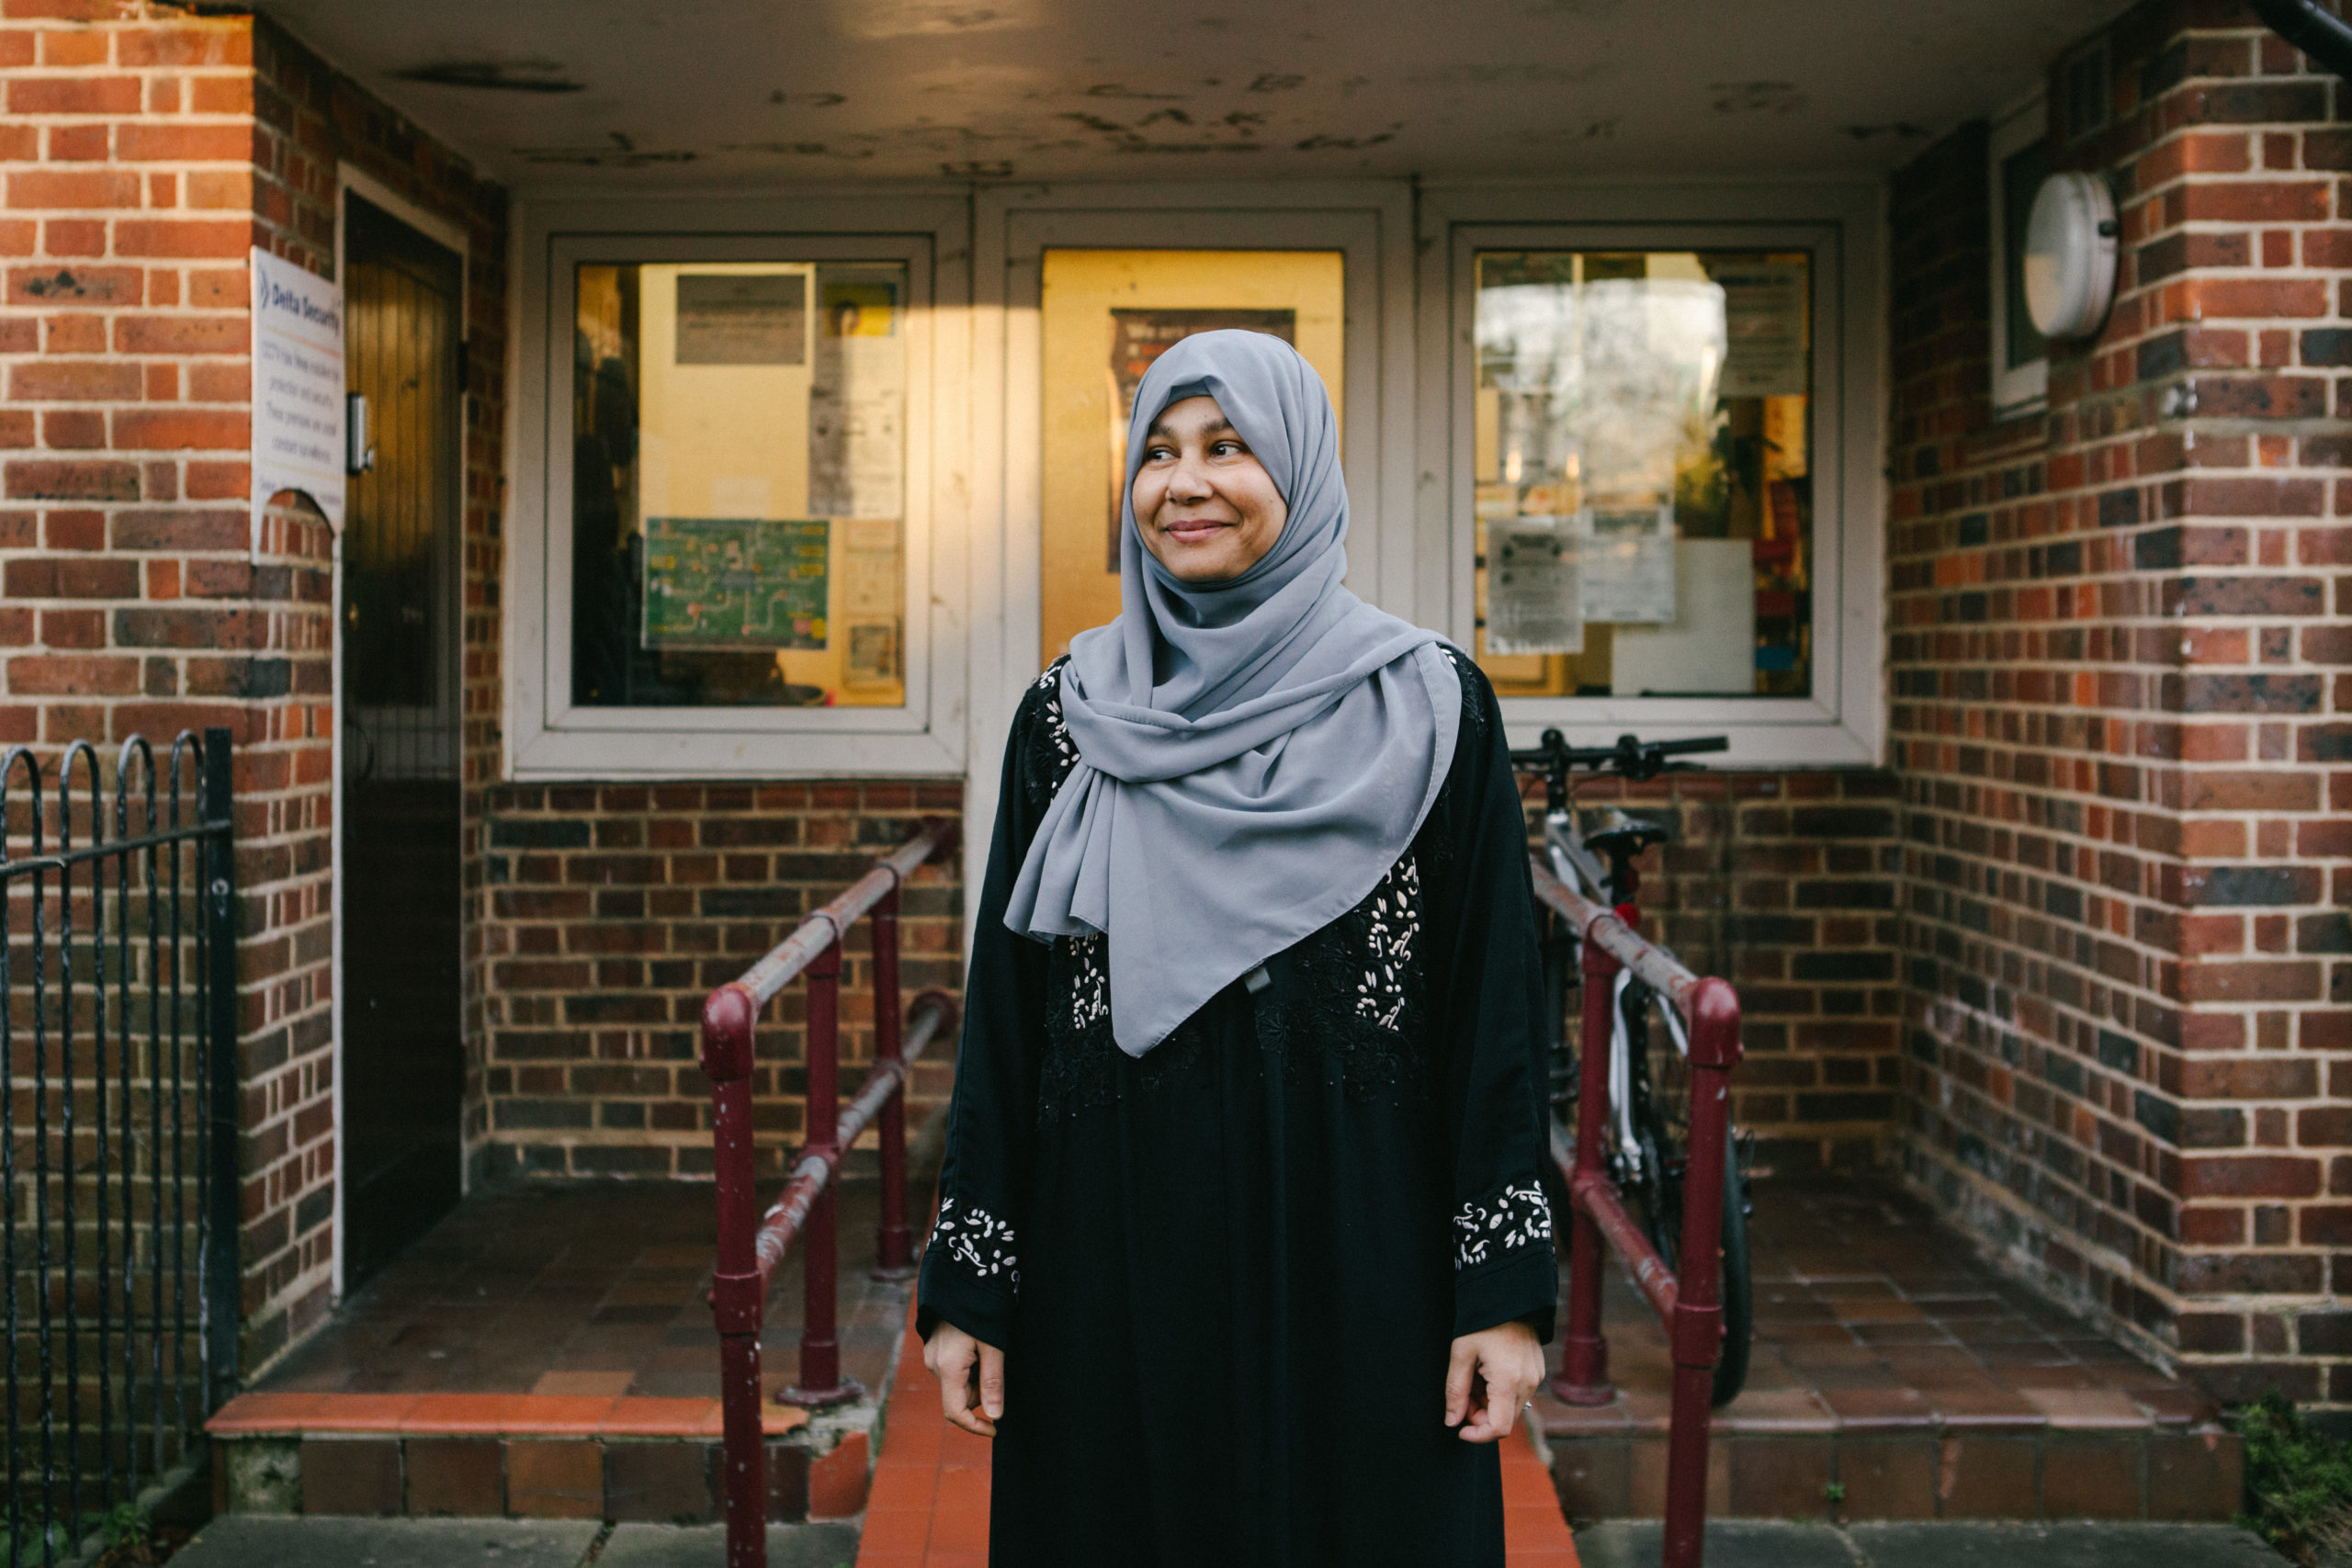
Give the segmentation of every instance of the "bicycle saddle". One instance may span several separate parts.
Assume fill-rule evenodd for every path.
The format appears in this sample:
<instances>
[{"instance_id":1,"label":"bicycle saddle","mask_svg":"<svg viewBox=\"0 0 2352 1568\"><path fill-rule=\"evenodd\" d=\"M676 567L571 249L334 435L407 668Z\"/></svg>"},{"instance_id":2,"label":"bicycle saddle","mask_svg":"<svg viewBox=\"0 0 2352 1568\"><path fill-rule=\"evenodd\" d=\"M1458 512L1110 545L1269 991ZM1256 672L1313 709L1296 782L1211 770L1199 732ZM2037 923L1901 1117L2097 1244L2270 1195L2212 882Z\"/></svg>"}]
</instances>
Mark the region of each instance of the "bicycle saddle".
<instances>
[{"instance_id":1,"label":"bicycle saddle","mask_svg":"<svg viewBox=\"0 0 2352 1568\"><path fill-rule=\"evenodd\" d=\"M1672 837L1671 830L1660 824L1630 817L1621 809L1611 807L1600 811L1598 829L1584 834L1584 840L1589 847L1605 855L1636 856L1652 844L1664 842Z\"/></svg>"}]
</instances>

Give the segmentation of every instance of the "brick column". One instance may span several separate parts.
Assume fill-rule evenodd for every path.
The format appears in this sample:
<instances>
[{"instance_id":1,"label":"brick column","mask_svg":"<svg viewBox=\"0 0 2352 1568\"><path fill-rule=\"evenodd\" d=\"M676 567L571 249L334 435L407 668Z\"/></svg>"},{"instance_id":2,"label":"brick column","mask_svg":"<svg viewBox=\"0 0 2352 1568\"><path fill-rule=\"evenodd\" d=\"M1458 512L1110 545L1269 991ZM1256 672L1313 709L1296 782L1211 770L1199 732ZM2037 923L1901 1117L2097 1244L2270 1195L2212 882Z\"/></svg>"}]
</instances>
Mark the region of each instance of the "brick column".
<instances>
[{"instance_id":1,"label":"brick column","mask_svg":"<svg viewBox=\"0 0 2352 1568\"><path fill-rule=\"evenodd\" d=\"M248 247L259 243L332 276L336 161L344 156L475 229L475 415L468 490L469 769L476 791L494 759L496 512L503 316L503 197L390 111L253 18L208 17L145 0L12 0L0 25L0 171L7 289L0 313L0 742L52 747L226 724L236 734L243 1158L243 1356L248 1374L320 1320L330 1304L334 1160L331 1016L332 535L300 498L279 496L253 554L248 519ZM268 63L256 88L256 37Z\"/></svg>"},{"instance_id":2,"label":"brick column","mask_svg":"<svg viewBox=\"0 0 2352 1568\"><path fill-rule=\"evenodd\" d=\"M1981 125L1953 135L1896 177L1891 643L1895 755L1905 779L1910 1170L2028 1270L2233 1397L2277 1386L2298 1397L2352 1402L2352 1321L2337 1302L2352 1275L2328 1250L2352 1237L2352 1119L2324 1102L2352 1088L2352 887L2347 660L2352 655L2342 414L2352 411L2352 342L2337 269L2352 253L2338 172L2352 167L2352 136L2328 124L2340 86L2233 7L2146 4L2108 31L2112 100L2073 114L2104 127L2056 147L2058 166L2100 172L2118 193L2123 257L2114 312L2095 343L2054 345L2047 413L1996 423L1988 400L1985 140ZM2053 73L2053 126L2068 124L2065 73Z\"/></svg>"}]
</instances>

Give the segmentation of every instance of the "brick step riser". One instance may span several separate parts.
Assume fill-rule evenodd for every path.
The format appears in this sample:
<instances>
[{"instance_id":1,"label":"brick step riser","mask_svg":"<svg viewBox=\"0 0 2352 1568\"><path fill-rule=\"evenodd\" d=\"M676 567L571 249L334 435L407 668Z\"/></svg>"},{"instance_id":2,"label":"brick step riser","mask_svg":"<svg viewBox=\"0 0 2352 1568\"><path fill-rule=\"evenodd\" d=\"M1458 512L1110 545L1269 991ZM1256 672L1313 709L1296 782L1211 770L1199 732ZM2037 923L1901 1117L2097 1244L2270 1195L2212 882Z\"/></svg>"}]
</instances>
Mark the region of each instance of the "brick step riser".
<instances>
[{"instance_id":1,"label":"brick step riser","mask_svg":"<svg viewBox=\"0 0 2352 1568\"><path fill-rule=\"evenodd\" d=\"M722 1449L707 1437L466 1436L308 1431L301 1434L214 1438L214 1511L276 1514L601 1519L616 1522L709 1523L722 1519ZM850 1432L820 1454L799 1433L767 1443L768 1519L777 1525L851 1517L864 1509L870 1474L868 1442L862 1432Z\"/></svg>"},{"instance_id":2,"label":"brick step riser","mask_svg":"<svg viewBox=\"0 0 2352 1568\"><path fill-rule=\"evenodd\" d=\"M2241 1506L2243 1450L2236 1434L2211 1428L2172 1432L2053 1431L1977 1435L1716 1435L1710 1446L1708 1517L1839 1519L2136 1519L2187 1522L2227 1521ZM1662 1435L1589 1438L1550 1436L1553 1479L1564 1510L1573 1520L1662 1517L1668 1438Z\"/></svg>"}]
</instances>

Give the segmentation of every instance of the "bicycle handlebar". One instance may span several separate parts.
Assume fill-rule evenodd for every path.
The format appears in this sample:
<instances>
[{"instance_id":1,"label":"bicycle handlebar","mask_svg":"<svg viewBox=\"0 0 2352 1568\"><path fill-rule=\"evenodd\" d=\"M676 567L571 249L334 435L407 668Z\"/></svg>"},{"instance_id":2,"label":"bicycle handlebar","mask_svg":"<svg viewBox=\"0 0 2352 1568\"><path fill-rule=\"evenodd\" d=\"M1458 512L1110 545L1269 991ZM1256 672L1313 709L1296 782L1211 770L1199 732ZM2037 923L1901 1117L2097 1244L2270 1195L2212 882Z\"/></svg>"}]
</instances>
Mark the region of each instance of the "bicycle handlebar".
<instances>
[{"instance_id":1,"label":"bicycle handlebar","mask_svg":"<svg viewBox=\"0 0 2352 1568\"><path fill-rule=\"evenodd\" d=\"M1635 782L1646 781L1664 772L1695 765L1669 761L1676 757L1728 750L1728 738L1722 736L1643 742L1631 734L1621 735L1612 747L1568 747L1561 731L1555 728L1544 731L1539 747L1510 751L1514 770L1540 770L1550 775L1564 778L1567 771L1578 767L1612 772Z\"/></svg>"}]
</instances>

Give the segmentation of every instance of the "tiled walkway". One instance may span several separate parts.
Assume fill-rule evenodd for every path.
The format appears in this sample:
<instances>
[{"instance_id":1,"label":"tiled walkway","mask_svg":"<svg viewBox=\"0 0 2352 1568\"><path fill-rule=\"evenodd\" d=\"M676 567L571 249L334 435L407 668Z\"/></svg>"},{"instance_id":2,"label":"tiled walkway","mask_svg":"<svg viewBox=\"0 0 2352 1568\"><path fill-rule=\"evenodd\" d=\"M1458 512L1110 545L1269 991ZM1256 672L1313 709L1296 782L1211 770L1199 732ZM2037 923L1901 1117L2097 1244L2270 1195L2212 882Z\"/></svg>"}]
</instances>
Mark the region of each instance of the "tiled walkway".
<instances>
[{"instance_id":1,"label":"tiled walkway","mask_svg":"<svg viewBox=\"0 0 2352 1568\"><path fill-rule=\"evenodd\" d=\"M514 1189L479 1197L352 1303L329 1328L220 1415L220 1434L300 1455L298 1489L267 1504L335 1513L461 1513L677 1521L718 1517L708 1455L718 1431L716 1339L704 1293L713 1249L711 1190L663 1184ZM2238 1502L2240 1450L2201 1393L2145 1365L1976 1260L1966 1237L1936 1224L1888 1179L1760 1186L1754 1222L1759 1329L1748 1392L1717 1419L1708 1511L1717 1517L2225 1519ZM1561 1499L1576 1519L1656 1516L1662 1503L1668 1361L1664 1334L1612 1268L1607 1320L1620 1398L1595 1411L1538 1398ZM883 1563L952 1562L984 1540L985 1445L944 1428L916 1351L905 1351L897 1375L920 1392L893 1404L874 1490L869 1550ZM871 1182L842 1188L841 1311L844 1370L878 1390L904 1334L910 1286L868 1280L876 1200ZM846 1518L866 1500L865 1433L795 1433L801 1413L768 1404L775 1517ZM796 1376L801 1295L797 1252L771 1298L763 1375L771 1389ZM1550 1509L1541 1461L1516 1442L1509 1449L1517 1553Z\"/></svg>"},{"instance_id":2,"label":"tiled walkway","mask_svg":"<svg viewBox=\"0 0 2352 1568\"><path fill-rule=\"evenodd\" d=\"M475 1197L356 1296L329 1326L207 1423L240 1456L223 1468L221 1502L235 1508L335 1514L487 1515L686 1523L718 1517L715 1451L720 1431L718 1338L707 1296L715 1251L715 1194L707 1183L527 1184ZM848 1181L840 1190L838 1315L842 1371L872 1390L885 1382L912 1286L871 1280L878 1193L873 1181ZM805 1411L765 1403L773 1518L847 1518L862 1506L868 1468L863 1430L803 1432ZM797 1247L771 1290L763 1337L763 1384L772 1393L797 1378L804 1280Z\"/></svg>"},{"instance_id":3,"label":"tiled walkway","mask_svg":"<svg viewBox=\"0 0 2352 1568\"><path fill-rule=\"evenodd\" d=\"M871 1488L857 1568L987 1568L990 1446L988 1440L948 1426L910 1318L889 1407L888 1426ZM1529 1435L1522 1430L1505 1440L1502 1452L1508 1568L1577 1568L1575 1547L1545 1468Z\"/></svg>"},{"instance_id":4,"label":"tiled walkway","mask_svg":"<svg viewBox=\"0 0 2352 1568\"><path fill-rule=\"evenodd\" d=\"M715 1194L707 1183L520 1184L472 1199L357 1295L331 1325L263 1381L277 1393L507 1395L715 1401L718 1393L718 1340L706 1294L716 1249ZM872 1386L884 1375L907 1297L904 1287L870 1281L879 1190L873 1181L845 1181L840 1189L840 1335L844 1370ZM772 1391L795 1381L804 1287L801 1247L794 1248L772 1287L763 1337L763 1377Z\"/></svg>"},{"instance_id":5,"label":"tiled walkway","mask_svg":"<svg viewBox=\"0 0 2352 1568\"><path fill-rule=\"evenodd\" d=\"M2213 1425L2218 1409L2200 1391L2144 1363L1978 1259L1967 1238L1937 1222L1890 1179L1758 1184L1752 1224L1758 1326L1748 1391L1717 1416L1711 1515L1822 1517L1839 1506L1851 1518L2043 1517L2227 1519L2238 1505L2238 1439ZM1537 1406L1555 1442L1563 1496L1575 1517L1655 1517L1660 1495L1668 1377L1668 1342L1655 1317L1614 1269L1603 1309L1619 1398L1611 1406L1579 1410L1544 1397Z\"/></svg>"}]
</instances>

